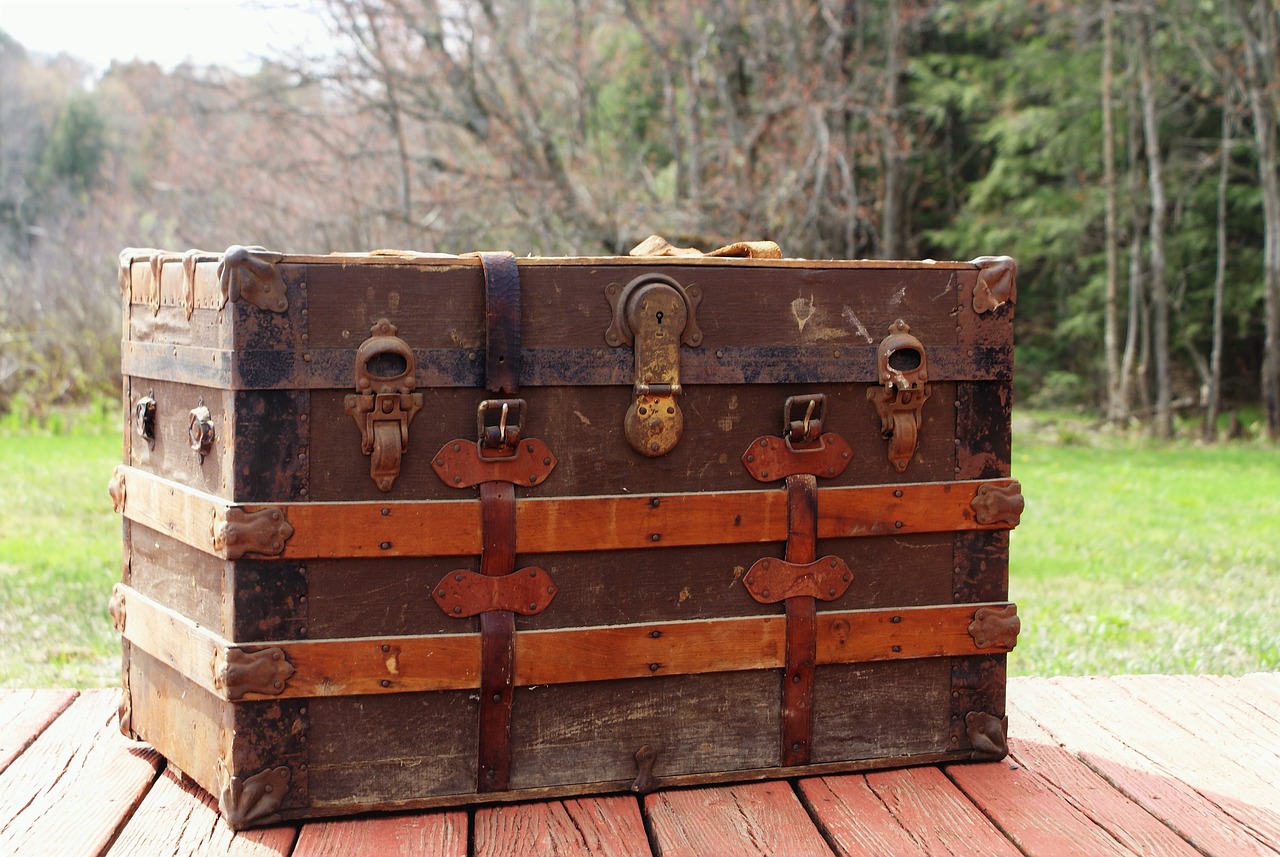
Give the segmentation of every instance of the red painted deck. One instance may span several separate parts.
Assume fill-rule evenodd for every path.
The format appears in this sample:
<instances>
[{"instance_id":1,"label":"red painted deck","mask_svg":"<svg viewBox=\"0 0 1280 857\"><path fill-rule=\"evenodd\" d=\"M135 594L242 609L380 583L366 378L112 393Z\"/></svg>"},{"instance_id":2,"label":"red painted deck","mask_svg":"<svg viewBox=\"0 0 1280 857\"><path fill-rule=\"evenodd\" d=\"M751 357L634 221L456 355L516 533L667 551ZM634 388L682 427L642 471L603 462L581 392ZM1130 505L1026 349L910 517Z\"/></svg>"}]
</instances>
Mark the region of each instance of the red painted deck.
<instances>
[{"instance_id":1,"label":"red painted deck","mask_svg":"<svg viewBox=\"0 0 1280 857\"><path fill-rule=\"evenodd\" d=\"M292 824L234 835L220 822L209 796L174 775L148 746L124 740L115 727L115 691L0 691L0 854L47 855L430 855L772 855L1280 855L1280 672L1235 678L1150 676L1013 680L1010 684L1011 757L1006 761L659 792L642 798L616 796Z\"/></svg>"}]
</instances>

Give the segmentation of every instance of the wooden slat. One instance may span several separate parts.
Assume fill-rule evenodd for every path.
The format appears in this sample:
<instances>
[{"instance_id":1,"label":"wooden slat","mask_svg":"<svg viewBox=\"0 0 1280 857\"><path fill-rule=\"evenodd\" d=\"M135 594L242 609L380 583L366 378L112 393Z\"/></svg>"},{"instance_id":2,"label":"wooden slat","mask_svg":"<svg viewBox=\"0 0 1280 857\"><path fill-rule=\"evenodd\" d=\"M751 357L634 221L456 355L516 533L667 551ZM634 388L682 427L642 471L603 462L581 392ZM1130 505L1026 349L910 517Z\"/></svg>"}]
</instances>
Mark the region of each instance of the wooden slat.
<instances>
[{"instance_id":1,"label":"wooden slat","mask_svg":"<svg viewBox=\"0 0 1280 857\"><path fill-rule=\"evenodd\" d=\"M1232 712L1232 716L1262 735L1264 739L1269 736L1280 741L1280 691L1273 700L1269 698L1267 685L1258 683L1256 679L1270 679L1280 690L1280 673L1270 674L1256 674L1239 677L1203 676L1190 679L1183 677L1167 677L1172 680L1197 682L1196 691L1202 693L1205 686L1216 701Z\"/></svg>"},{"instance_id":2,"label":"wooden slat","mask_svg":"<svg viewBox=\"0 0 1280 857\"><path fill-rule=\"evenodd\" d=\"M1145 755L1140 748L1140 735L1116 727L1105 709L1081 702L1058 683L1046 681L1020 682L1007 701L1011 723L1025 716L1034 719L1056 740L1128 797L1207 855L1266 855L1272 857L1278 852L1265 845L1216 804Z\"/></svg>"},{"instance_id":3,"label":"wooden slat","mask_svg":"<svg viewBox=\"0 0 1280 857\"><path fill-rule=\"evenodd\" d=\"M1024 769L1032 772L1054 788L1057 801L1077 809L1134 853L1156 857L1197 857L1198 851L1070 752L1063 748L1032 718L1017 715L1011 719L1010 757ZM1025 680L1013 680L1010 693L1017 696ZM969 792L976 801L977 792Z\"/></svg>"},{"instance_id":4,"label":"wooden slat","mask_svg":"<svg viewBox=\"0 0 1280 857\"><path fill-rule=\"evenodd\" d=\"M930 853L923 844L918 843L870 787L863 775L804 779L798 784L801 798L817 824L840 857L880 857L885 854L900 857L927 857Z\"/></svg>"},{"instance_id":5,"label":"wooden slat","mask_svg":"<svg viewBox=\"0 0 1280 857\"><path fill-rule=\"evenodd\" d=\"M185 780L170 767L155 783L112 845L107 857L194 857L198 855L215 854L231 857L267 857L271 855L286 857L291 854L297 832L295 826L279 826L234 832L221 820L212 797L189 780Z\"/></svg>"},{"instance_id":6,"label":"wooden slat","mask_svg":"<svg viewBox=\"0 0 1280 857\"><path fill-rule=\"evenodd\" d=\"M94 854L103 850L140 801L155 778L161 760L148 746L127 740L120 733L115 719L119 692L102 690L82 693L0 776L0 854Z\"/></svg>"},{"instance_id":7,"label":"wooden slat","mask_svg":"<svg viewBox=\"0 0 1280 857\"><path fill-rule=\"evenodd\" d=\"M986 816L1026 855L1054 855L1081 853L1097 857L1139 855L1125 847L1078 809L1063 800L1053 787L1029 768L1001 761L983 764L947 766L946 773Z\"/></svg>"},{"instance_id":8,"label":"wooden slat","mask_svg":"<svg viewBox=\"0 0 1280 857\"><path fill-rule=\"evenodd\" d=\"M1219 698L1210 682L1191 677L1147 676L1116 676L1112 680L1128 693L1149 707L1162 712L1185 730L1191 731L1201 743L1210 743L1213 750L1239 767L1251 772L1264 784L1280 783L1280 731L1262 721L1262 717L1245 714L1231 708Z\"/></svg>"},{"instance_id":9,"label":"wooden slat","mask_svg":"<svg viewBox=\"0 0 1280 857\"><path fill-rule=\"evenodd\" d=\"M396 815L381 815L358 819L310 822L301 829L292 857L330 857L334 855L431 855L441 857L467 857L467 816L465 811L439 811Z\"/></svg>"},{"instance_id":10,"label":"wooden slat","mask_svg":"<svg viewBox=\"0 0 1280 857\"><path fill-rule=\"evenodd\" d=\"M469 689L480 687L480 634L269 642L239 647L121 584L127 618L125 636L133 646L168 664L207 691L226 697L214 684L213 662L230 649L278 646L295 671L276 698L287 698ZM515 636L515 687L777 668L784 667L785 618L778 615L518 632ZM981 603L882 610L846 611L817 614L817 664L822 665L966 655L1003 649L979 650L967 629ZM244 698L270 698L252 692Z\"/></svg>"},{"instance_id":11,"label":"wooden slat","mask_svg":"<svg viewBox=\"0 0 1280 857\"><path fill-rule=\"evenodd\" d=\"M652 835L655 854L661 857L701 857L714 854L723 857L777 857L783 855L830 855L830 850L787 782L775 781L727 787L705 788L653 793L645 798L644 809Z\"/></svg>"},{"instance_id":12,"label":"wooden slat","mask_svg":"<svg viewBox=\"0 0 1280 857\"><path fill-rule=\"evenodd\" d=\"M1209 726L1197 699L1156 699L1156 707L1143 704L1127 693L1112 679L1077 679L1063 682L1063 686L1078 699L1087 699L1093 708L1107 712L1100 724L1103 728L1117 729L1134 737L1135 744L1142 753L1195 789L1272 846L1280 846L1280 782L1275 778L1263 779L1255 770L1234 762L1223 744L1237 740L1233 735Z\"/></svg>"},{"instance_id":13,"label":"wooden slat","mask_svg":"<svg viewBox=\"0 0 1280 857\"><path fill-rule=\"evenodd\" d=\"M632 797L597 797L515 805L478 809L475 814L473 854L477 857L513 857L545 855L593 857L648 857L651 853L636 799Z\"/></svg>"},{"instance_id":14,"label":"wooden slat","mask_svg":"<svg viewBox=\"0 0 1280 857\"><path fill-rule=\"evenodd\" d=\"M0 692L0 772L4 771L58 716L77 696L76 691L62 690L12 690Z\"/></svg>"},{"instance_id":15,"label":"wooden slat","mask_svg":"<svg viewBox=\"0 0 1280 857\"><path fill-rule=\"evenodd\" d=\"M822 811L817 820L837 844L852 854L864 853L865 842L883 840L886 836L886 816L903 829L920 853L932 855L1015 855L1019 853L937 768L912 768L871 774L861 778L829 777L819 781L804 781L801 785L803 792L814 806ZM870 817L862 816L870 810Z\"/></svg>"},{"instance_id":16,"label":"wooden slat","mask_svg":"<svg viewBox=\"0 0 1280 857\"><path fill-rule=\"evenodd\" d=\"M517 552L523 554L785 541L787 537L787 494L777 489L642 496L625 495L521 499L517 506ZM280 558L286 559L411 556L469 556L481 554L479 499L406 502L319 502L279 506L245 505L244 509L282 508L294 531ZM970 504L982 481L822 488L817 538L859 537L971 530L1008 530L1007 523L978 524ZM128 466L123 468L127 495L124 513L129 519L211 554L213 514L235 504ZM1011 480L993 480L991 484L1006 485Z\"/></svg>"}]
</instances>

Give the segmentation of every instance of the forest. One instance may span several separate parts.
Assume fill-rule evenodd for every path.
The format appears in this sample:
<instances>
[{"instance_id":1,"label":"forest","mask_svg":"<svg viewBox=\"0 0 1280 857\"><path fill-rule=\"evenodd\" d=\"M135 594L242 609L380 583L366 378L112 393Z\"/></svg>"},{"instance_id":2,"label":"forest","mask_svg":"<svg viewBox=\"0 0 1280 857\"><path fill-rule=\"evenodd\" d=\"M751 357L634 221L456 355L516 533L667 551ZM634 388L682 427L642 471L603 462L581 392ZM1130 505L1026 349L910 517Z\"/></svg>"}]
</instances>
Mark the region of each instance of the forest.
<instances>
[{"instance_id":1,"label":"forest","mask_svg":"<svg viewBox=\"0 0 1280 857\"><path fill-rule=\"evenodd\" d=\"M254 74L188 64L171 71L136 61L93 74L72 56L37 56L0 31L0 415L118 396L120 323L115 268L123 247L219 250L236 243L294 252L511 249L519 255L622 255L651 233L703 249L741 239L772 239L794 257L963 259L1001 253L1018 259L1017 406L1079 409L1097 420L1169 436L1177 430L1212 441L1229 422L1235 431L1280 438L1280 5L1276 0L965 0L310 0L333 34L333 50L321 56L268 55Z\"/></svg>"}]
</instances>

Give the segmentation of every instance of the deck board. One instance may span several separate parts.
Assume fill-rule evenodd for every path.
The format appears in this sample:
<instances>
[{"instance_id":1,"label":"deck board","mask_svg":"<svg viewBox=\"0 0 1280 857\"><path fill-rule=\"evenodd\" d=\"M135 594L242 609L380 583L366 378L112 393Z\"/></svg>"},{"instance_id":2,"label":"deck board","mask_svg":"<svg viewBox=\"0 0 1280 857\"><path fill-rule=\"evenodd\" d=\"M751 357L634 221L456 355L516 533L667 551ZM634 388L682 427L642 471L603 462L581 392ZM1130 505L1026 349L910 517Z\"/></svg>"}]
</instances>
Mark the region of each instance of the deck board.
<instances>
[{"instance_id":1,"label":"deck board","mask_svg":"<svg viewBox=\"0 0 1280 857\"><path fill-rule=\"evenodd\" d=\"M1082 703L1059 683L1039 681L1021 683L1009 693L1010 721L1022 717L1034 719L1057 740L1120 791L1211 857L1237 857L1241 855L1263 855L1273 857L1278 854L1218 806L1149 758L1138 747L1140 736L1126 734L1121 738L1103 726L1109 713Z\"/></svg>"},{"instance_id":2,"label":"deck board","mask_svg":"<svg viewBox=\"0 0 1280 857\"><path fill-rule=\"evenodd\" d=\"M436 854L448 857L508 857L550 853L583 857L684 857L688 855L1009 855L1280 856L1280 672L1239 677L1131 676L1111 678L1014 679L1009 683L1010 755L1007 760L660 791L642 798L620 795L314 820L233 833L218 816L215 800L146 747L120 736L115 721L116 691L0 691L0 854L310 857L331 854Z\"/></svg>"},{"instance_id":3,"label":"deck board","mask_svg":"<svg viewBox=\"0 0 1280 857\"><path fill-rule=\"evenodd\" d=\"M0 697L0 773L16 758L48 727L77 696L76 691L62 690L21 690L4 692Z\"/></svg>"},{"instance_id":4,"label":"deck board","mask_svg":"<svg viewBox=\"0 0 1280 857\"><path fill-rule=\"evenodd\" d=\"M520 857L552 854L562 857L647 857L651 854L637 800L633 797L617 796L530 803L476 809L474 818L475 857Z\"/></svg>"},{"instance_id":5,"label":"deck board","mask_svg":"<svg viewBox=\"0 0 1280 857\"><path fill-rule=\"evenodd\" d=\"M710 854L732 857L826 857L832 853L789 784L783 780L742 785L667 791L648 795L644 802L657 857L700 857Z\"/></svg>"},{"instance_id":6,"label":"deck board","mask_svg":"<svg viewBox=\"0 0 1280 857\"><path fill-rule=\"evenodd\" d=\"M79 695L0 776L0 854L96 854L105 849L125 820L129 818L155 779L162 760L149 746L130 741L121 735L116 724L117 691L89 691Z\"/></svg>"},{"instance_id":7,"label":"deck board","mask_svg":"<svg viewBox=\"0 0 1280 857\"><path fill-rule=\"evenodd\" d=\"M173 768L168 768L156 782L111 847L108 857L194 857L205 854L216 854L228 857L288 857L292 852L298 829L294 826L272 827L234 833L221 821L213 797L188 780L184 780Z\"/></svg>"}]
</instances>

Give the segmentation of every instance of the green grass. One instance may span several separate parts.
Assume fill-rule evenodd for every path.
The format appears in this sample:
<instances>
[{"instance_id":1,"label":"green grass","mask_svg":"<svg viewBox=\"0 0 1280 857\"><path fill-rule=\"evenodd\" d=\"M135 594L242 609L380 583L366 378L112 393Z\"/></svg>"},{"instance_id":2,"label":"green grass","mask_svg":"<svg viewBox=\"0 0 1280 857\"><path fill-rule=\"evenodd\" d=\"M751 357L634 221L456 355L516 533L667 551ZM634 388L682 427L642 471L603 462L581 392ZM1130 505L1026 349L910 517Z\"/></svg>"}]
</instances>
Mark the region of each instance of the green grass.
<instances>
[{"instance_id":1,"label":"green grass","mask_svg":"<svg viewBox=\"0 0 1280 857\"><path fill-rule=\"evenodd\" d=\"M117 431L92 431L67 434L0 434L0 687L89 687L119 684L119 640L106 609L112 586L121 576L121 524L105 491L112 468L120 460L121 441Z\"/></svg>"},{"instance_id":2,"label":"green grass","mask_svg":"<svg viewBox=\"0 0 1280 857\"><path fill-rule=\"evenodd\" d=\"M1012 474L1021 481L1027 506L1020 526L1011 536L1011 595L1024 622L1018 646L1009 660L1011 674L1240 673L1280 669L1280 449L1230 443L1207 448L1189 445L1156 447L1143 442L1103 438L1101 446L1057 445L1016 435Z\"/></svg>"},{"instance_id":3,"label":"green grass","mask_svg":"<svg viewBox=\"0 0 1280 857\"><path fill-rule=\"evenodd\" d=\"M1024 623L1020 643L1009 660L1011 674L1224 673L1280 669L1280 449L1256 444L1225 444L1210 448L1109 435L1043 418L1016 428L1013 473L1021 482L1028 507L1011 543L1011 592ZM111 418L80 417L34 430L0 423L0 687L106 686L118 683L119 643L105 608L120 571L120 524L104 489L121 447Z\"/></svg>"}]
</instances>

